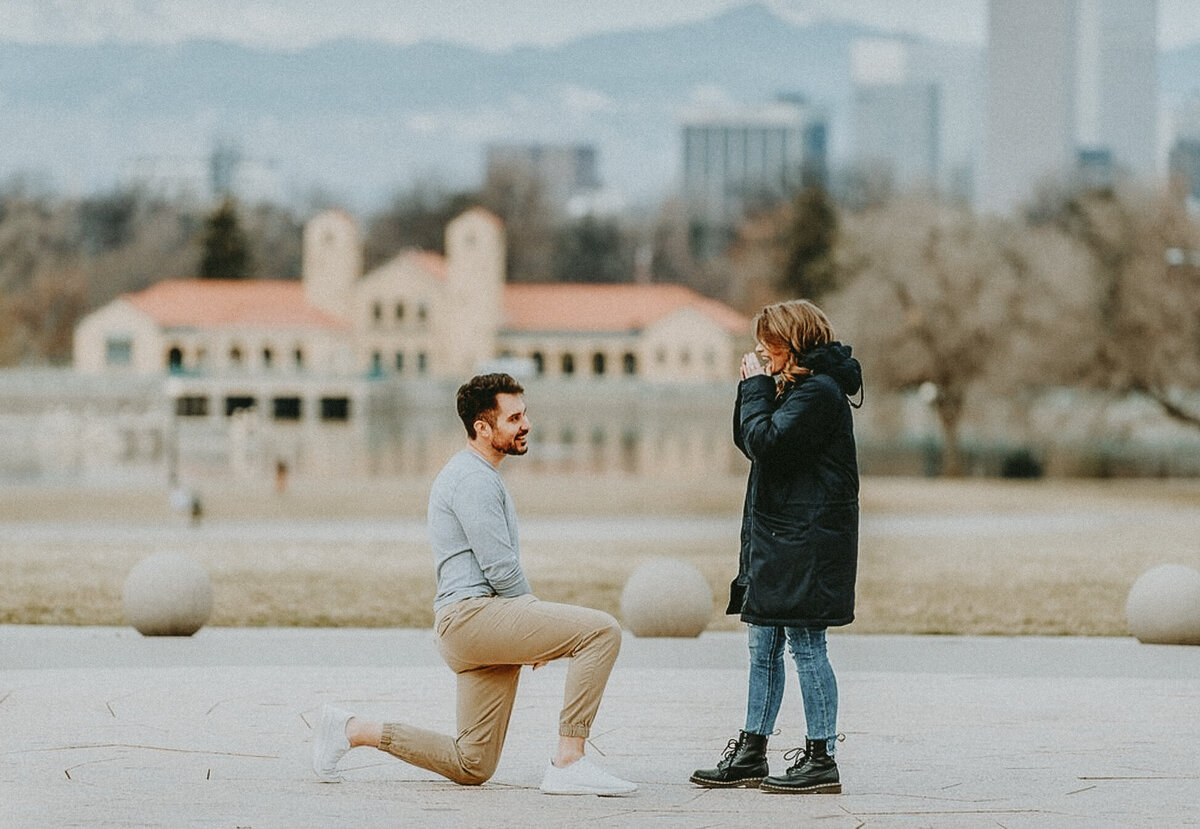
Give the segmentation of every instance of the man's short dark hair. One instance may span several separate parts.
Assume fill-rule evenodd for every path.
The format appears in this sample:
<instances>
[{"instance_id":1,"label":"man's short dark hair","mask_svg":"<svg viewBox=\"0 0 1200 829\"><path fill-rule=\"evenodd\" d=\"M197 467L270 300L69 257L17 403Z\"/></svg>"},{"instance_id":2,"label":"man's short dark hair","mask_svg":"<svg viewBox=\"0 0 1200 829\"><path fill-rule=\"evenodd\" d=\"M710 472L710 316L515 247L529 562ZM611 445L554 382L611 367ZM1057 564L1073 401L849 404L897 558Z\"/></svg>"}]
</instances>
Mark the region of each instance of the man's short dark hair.
<instances>
[{"instance_id":1,"label":"man's short dark hair","mask_svg":"<svg viewBox=\"0 0 1200 829\"><path fill-rule=\"evenodd\" d=\"M494 428L498 394L523 394L524 389L514 378L505 373L493 373L474 376L457 390L457 412L466 429L468 437L473 440L476 436L475 421L482 419Z\"/></svg>"}]
</instances>

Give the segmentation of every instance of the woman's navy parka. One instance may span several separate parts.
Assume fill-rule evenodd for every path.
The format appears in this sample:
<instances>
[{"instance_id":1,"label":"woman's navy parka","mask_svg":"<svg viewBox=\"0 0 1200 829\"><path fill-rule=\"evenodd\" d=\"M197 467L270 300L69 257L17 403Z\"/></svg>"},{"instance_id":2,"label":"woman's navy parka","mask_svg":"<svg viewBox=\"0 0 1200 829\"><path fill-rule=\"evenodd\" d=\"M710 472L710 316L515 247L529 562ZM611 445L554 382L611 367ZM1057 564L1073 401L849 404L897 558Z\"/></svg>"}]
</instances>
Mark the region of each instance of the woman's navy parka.
<instances>
[{"instance_id":1,"label":"woman's navy parka","mask_svg":"<svg viewBox=\"0 0 1200 829\"><path fill-rule=\"evenodd\" d=\"M800 362L811 370L777 397L775 379L765 375L750 376L739 383L733 423L735 444L751 461L743 514L739 574L732 584L728 613L740 613L743 621L756 625L822 628L847 624L853 621L857 559L859 481L851 409L847 397L861 390L861 367L846 345L834 342L812 348Z\"/></svg>"}]
</instances>

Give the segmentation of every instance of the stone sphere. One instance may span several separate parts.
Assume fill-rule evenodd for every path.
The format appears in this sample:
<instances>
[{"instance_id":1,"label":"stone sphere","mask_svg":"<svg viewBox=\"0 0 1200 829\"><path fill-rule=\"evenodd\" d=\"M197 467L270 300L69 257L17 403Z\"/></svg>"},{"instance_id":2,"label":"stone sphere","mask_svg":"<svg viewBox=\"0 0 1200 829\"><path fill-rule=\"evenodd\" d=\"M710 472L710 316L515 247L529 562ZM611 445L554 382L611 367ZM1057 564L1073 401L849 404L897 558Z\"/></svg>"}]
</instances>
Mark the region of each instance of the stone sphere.
<instances>
[{"instance_id":1,"label":"stone sphere","mask_svg":"<svg viewBox=\"0 0 1200 829\"><path fill-rule=\"evenodd\" d=\"M620 598L620 609L626 627L635 635L641 637L696 637L706 628L713 613L713 593L706 579L694 566L676 559L658 558L647 561L638 567L627 580Z\"/></svg>"},{"instance_id":2,"label":"stone sphere","mask_svg":"<svg viewBox=\"0 0 1200 829\"><path fill-rule=\"evenodd\" d=\"M167 552L154 554L143 559L131 569L124 584L123 605L126 620L144 636L191 636L208 621L212 610L213 594L209 573L197 560L183 554Z\"/></svg>"},{"instance_id":3,"label":"stone sphere","mask_svg":"<svg viewBox=\"0 0 1200 829\"><path fill-rule=\"evenodd\" d=\"M1127 620L1131 634L1143 643L1158 644L1185 644L1200 645L1200 571L1180 564L1162 564L1145 571L1135 582L1128 595L1126 607Z\"/></svg>"}]
</instances>

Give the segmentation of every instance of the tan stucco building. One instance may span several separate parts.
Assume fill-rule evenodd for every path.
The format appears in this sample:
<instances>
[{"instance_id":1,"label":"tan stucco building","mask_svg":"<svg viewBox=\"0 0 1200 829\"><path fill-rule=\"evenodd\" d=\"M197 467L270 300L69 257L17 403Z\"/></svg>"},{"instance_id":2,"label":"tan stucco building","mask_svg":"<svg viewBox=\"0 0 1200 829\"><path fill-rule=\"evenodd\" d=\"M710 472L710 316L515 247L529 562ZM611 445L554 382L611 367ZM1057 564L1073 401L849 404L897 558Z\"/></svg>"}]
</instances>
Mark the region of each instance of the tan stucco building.
<instances>
[{"instance_id":1,"label":"tan stucco building","mask_svg":"<svg viewBox=\"0 0 1200 829\"><path fill-rule=\"evenodd\" d=\"M749 320L729 307L677 285L506 284L505 277L505 233L500 219L478 207L459 215L446 227L446 255L410 249L363 275L361 240L354 220L342 210L325 211L310 221L304 229L302 281L169 279L137 293L122 296L82 319L75 332L74 361L77 372L150 374L246 384L250 379L270 385L286 385L306 379L405 377L462 378L489 366L512 365L531 375L596 382L645 381L686 384L735 379L738 353L749 345Z\"/></svg>"}]
</instances>

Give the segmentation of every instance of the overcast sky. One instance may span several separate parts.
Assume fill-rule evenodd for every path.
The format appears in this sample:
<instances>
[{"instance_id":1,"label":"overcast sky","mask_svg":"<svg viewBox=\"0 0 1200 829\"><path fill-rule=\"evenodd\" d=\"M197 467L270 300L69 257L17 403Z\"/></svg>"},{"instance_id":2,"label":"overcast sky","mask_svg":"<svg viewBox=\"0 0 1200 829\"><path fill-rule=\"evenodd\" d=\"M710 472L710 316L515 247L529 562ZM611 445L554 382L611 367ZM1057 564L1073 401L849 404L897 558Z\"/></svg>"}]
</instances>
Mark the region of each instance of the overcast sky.
<instances>
[{"instance_id":1,"label":"overcast sky","mask_svg":"<svg viewBox=\"0 0 1200 829\"><path fill-rule=\"evenodd\" d=\"M723 9L746 4L750 0L348 0L0 0L0 41L86 43L109 40L167 43L194 37L225 39L266 47L299 47L338 37L364 37L406 43L437 38L499 51L519 45L551 45L599 31L666 25L684 20L708 17ZM983 44L986 27L986 0L766 0L766 5L794 20L840 17L942 40ZM1159 0L1159 43L1164 49L1200 40L1200 3L1195 0Z\"/></svg>"}]
</instances>

